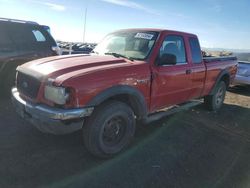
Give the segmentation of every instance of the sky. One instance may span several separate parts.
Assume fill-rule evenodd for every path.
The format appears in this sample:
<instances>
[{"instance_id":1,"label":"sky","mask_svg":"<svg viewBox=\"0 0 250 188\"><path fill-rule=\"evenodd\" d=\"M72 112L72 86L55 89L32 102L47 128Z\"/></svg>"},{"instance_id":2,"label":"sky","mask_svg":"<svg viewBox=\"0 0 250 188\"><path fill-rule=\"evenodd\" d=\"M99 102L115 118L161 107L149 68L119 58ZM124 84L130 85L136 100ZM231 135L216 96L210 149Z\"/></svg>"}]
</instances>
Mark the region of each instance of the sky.
<instances>
[{"instance_id":1,"label":"sky","mask_svg":"<svg viewBox=\"0 0 250 188\"><path fill-rule=\"evenodd\" d=\"M197 34L199 38L202 47L213 48L239 49L250 50L250 0L239 0L235 1L231 0L160 0L90 0L75 0L73 1L65 0L0 0L0 17L35 21L41 24L50 26L52 34L55 39L71 42L82 42L84 39L84 22L85 12L87 8L85 42L98 42L107 34L118 29L133 28L162 28L187 32Z\"/></svg>"}]
</instances>

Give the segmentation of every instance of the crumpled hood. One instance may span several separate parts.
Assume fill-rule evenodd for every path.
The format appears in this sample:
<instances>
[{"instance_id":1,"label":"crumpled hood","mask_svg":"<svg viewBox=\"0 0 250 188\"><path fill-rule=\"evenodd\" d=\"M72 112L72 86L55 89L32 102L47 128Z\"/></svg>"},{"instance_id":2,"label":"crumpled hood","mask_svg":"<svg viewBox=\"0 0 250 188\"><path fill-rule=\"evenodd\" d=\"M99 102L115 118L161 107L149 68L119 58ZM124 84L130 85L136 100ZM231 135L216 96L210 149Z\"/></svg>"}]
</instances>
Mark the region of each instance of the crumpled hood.
<instances>
[{"instance_id":1,"label":"crumpled hood","mask_svg":"<svg viewBox=\"0 0 250 188\"><path fill-rule=\"evenodd\" d=\"M111 56L89 55L71 55L69 56L58 56L40 59L33 61L27 63L23 65L18 67L17 70L21 72L41 80L48 77L52 78L63 77L64 80L68 79L74 76L85 74L94 71L103 70L109 68L114 68L128 65L132 62L123 58L118 58Z\"/></svg>"}]
</instances>

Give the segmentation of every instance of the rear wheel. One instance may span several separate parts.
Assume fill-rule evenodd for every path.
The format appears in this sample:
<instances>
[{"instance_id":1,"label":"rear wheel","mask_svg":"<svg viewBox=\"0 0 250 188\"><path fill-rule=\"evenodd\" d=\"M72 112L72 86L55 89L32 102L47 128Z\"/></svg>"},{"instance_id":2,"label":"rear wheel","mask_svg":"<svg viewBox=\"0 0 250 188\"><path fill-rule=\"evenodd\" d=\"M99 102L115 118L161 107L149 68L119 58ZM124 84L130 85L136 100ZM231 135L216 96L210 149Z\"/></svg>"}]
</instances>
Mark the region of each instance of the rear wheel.
<instances>
[{"instance_id":1,"label":"rear wheel","mask_svg":"<svg viewBox=\"0 0 250 188\"><path fill-rule=\"evenodd\" d=\"M118 153L122 150L129 144L133 137L135 132L135 121L134 114L132 110L129 106L124 103L116 101L111 101L98 107L93 113L87 120L84 126L83 131L84 140L86 148L94 155L98 157L107 158L105 157L110 157Z\"/></svg>"},{"instance_id":2,"label":"rear wheel","mask_svg":"<svg viewBox=\"0 0 250 188\"><path fill-rule=\"evenodd\" d=\"M204 99L205 104L209 110L214 111L216 111L220 109L224 101L226 92L226 85L224 81L222 81L218 83L215 89L215 91L213 95L206 96Z\"/></svg>"}]
</instances>

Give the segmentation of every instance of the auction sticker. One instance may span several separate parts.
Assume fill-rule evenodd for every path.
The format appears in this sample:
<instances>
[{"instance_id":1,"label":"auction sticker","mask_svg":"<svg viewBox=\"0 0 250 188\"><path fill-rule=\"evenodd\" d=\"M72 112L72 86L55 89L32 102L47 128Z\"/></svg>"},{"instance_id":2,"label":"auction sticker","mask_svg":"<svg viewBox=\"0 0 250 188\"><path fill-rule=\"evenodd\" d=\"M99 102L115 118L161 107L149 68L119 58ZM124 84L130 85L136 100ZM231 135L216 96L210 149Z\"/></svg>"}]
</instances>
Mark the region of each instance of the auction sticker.
<instances>
[{"instance_id":1,"label":"auction sticker","mask_svg":"<svg viewBox=\"0 0 250 188\"><path fill-rule=\"evenodd\" d=\"M143 33L137 33L135 36L135 38L140 38L150 40L155 36L153 34Z\"/></svg>"}]
</instances>

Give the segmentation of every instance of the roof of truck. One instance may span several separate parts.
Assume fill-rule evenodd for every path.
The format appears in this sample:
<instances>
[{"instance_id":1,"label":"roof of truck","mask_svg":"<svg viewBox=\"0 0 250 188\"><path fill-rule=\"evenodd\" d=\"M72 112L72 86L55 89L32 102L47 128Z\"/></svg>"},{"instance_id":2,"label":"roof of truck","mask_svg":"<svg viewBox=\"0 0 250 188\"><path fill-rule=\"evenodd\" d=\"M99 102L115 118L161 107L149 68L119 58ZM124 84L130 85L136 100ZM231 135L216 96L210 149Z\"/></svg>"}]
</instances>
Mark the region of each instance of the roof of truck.
<instances>
[{"instance_id":1,"label":"roof of truck","mask_svg":"<svg viewBox=\"0 0 250 188\"><path fill-rule=\"evenodd\" d=\"M142 31L146 32L144 31L160 32L166 32L178 34L183 35L187 35L197 37L197 35L190 33L179 31L171 30L167 29L153 28L130 28L128 29L123 29L113 32L116 33L114 32L129 31L140 31L144 32Z\"/></svg>"}]
</instances>

